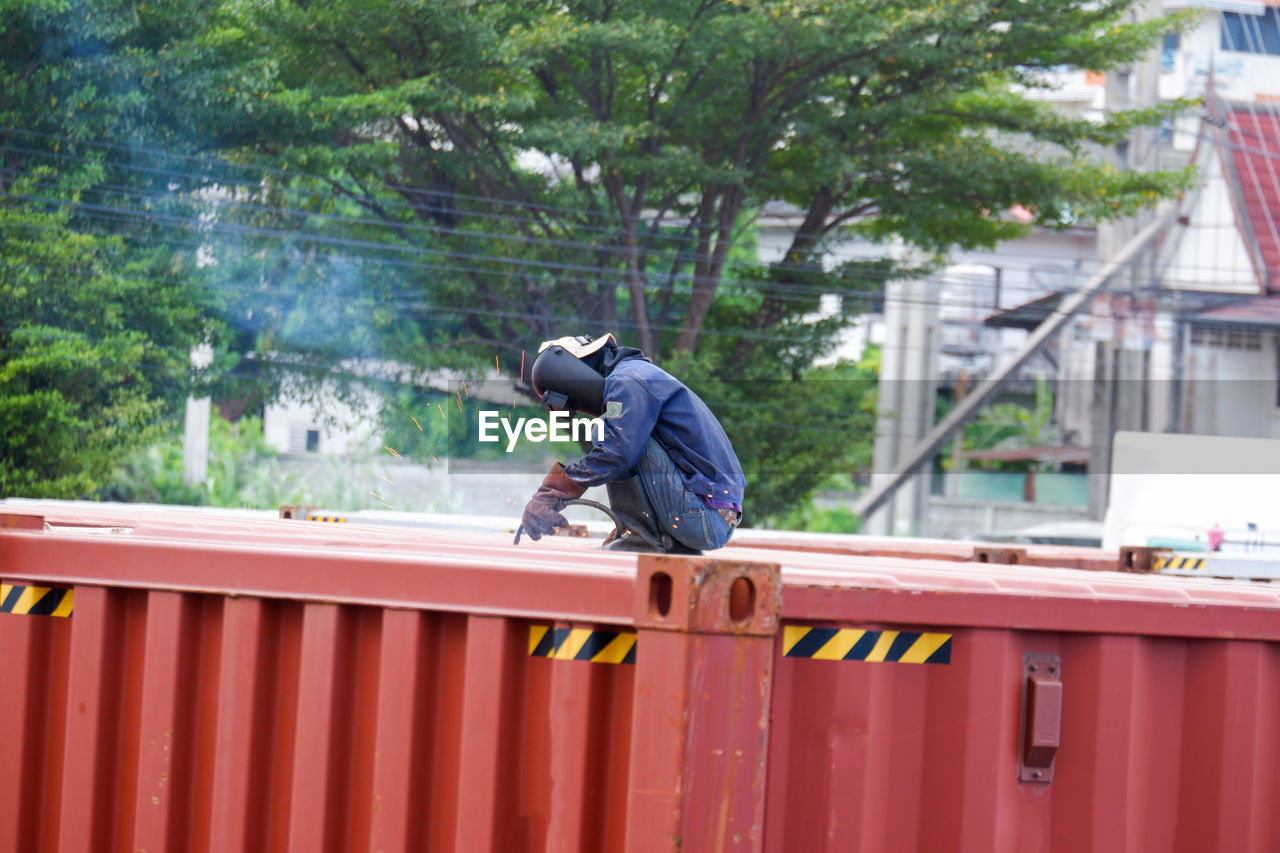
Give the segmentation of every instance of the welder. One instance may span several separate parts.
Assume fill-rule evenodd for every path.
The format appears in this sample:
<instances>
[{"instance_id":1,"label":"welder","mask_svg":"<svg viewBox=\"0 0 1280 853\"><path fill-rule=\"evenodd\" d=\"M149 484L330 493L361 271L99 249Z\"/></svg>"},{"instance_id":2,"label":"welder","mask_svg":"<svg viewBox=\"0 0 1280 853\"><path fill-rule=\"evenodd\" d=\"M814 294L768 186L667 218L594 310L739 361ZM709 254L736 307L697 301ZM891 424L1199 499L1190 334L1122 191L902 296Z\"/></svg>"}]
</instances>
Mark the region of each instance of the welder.
<instances>
[{"instance_id":1,"label":"welder","mask_svg":"<svg viewBox=\"0 0 1280 853\"><path fill-rule=\"evenodd\" d=\"M724 546L741 520L745 478L727 434L709 408L690 388L656 365L638 349L619 345L611 333L600 337L565 337L544 342L531 368L532 387L549 410L565 410L603 419L603 435L586 455L569 465L555 463L525 508L522 519L524 531L534 540L568 524L561 513L566 501L578 498L590 487L604 484L611 508L621 524L603 547L610 550L695 553Z\"/></svg>"}]
</instances>

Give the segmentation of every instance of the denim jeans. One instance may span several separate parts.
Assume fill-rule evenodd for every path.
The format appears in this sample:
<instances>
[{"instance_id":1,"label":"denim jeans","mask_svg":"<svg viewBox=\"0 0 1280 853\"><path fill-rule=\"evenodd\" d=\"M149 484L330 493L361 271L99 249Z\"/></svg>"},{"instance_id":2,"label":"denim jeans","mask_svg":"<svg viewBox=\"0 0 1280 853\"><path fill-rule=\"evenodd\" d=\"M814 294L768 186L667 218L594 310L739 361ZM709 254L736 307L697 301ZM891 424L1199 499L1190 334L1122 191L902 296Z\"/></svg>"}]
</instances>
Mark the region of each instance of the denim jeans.
<instances>
[{"instance_id":1,"label":"denim jeans","mask_svg":"<svg viewBox=\"0 0 1280 853\"><path fill-rule=\"evenodd\" d=\"M644 452L636 466L642 488L660 528L687 547L702 550L709 550L723 547L729 540L732 530L720 513L705 506L694 493L687 489L678 470L666 452L656 440L649 438L646 443Z\"/></svg>"}]
</instances>

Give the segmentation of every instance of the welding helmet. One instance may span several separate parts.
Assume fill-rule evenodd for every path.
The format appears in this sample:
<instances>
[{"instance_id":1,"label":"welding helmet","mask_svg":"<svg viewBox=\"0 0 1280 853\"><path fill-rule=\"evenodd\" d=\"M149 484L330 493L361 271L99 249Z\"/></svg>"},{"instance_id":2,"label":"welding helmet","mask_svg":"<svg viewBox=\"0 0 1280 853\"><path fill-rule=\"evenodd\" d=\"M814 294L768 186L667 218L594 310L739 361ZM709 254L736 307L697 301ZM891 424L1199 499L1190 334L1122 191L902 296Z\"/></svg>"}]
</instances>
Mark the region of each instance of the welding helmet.
<instances>
[{"instance_id":1,"label":"welding helmet","mask_svg":"<svg viewBox=\"0 0 1280 853\"><path fill-rule=\"evenodd\" d=\"M578 412L594 417L602 416L604 409L604 377L596 363L601 361L602 351L609 343L616 344L612 334L597 338L587 336L565 337L543 342L531 369L531 379L535 392L548 408Z\"/></svg>"}]
</instances>

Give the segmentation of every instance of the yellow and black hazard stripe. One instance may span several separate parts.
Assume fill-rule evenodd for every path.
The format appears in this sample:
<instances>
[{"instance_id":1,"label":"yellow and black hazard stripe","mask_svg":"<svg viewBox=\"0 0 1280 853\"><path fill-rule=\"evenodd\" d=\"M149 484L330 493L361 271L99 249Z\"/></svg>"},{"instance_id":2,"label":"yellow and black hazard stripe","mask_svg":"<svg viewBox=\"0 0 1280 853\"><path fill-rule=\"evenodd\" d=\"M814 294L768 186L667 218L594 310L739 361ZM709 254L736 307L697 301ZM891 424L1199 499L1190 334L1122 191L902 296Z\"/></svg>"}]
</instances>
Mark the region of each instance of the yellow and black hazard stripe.
<instances>
[{"instance_id":1,"label":"yellow and black hazard stripe","mask_svg":"<svg viewBox=\"0 0 1280 853\"><path fill-rule=\"evenodd\" d=\"M634 631L614 631L583 628L553 627L548 625L534 625L530 627L529 642L529 656L550 658L558 660L572 660L619 664L634 664L636 659L636 646L637 636Z\"/></svg>"},{"instance_id":2,"label":"yellow and black hazard stripe","mask_svg":"<svg viewBox=\"0 0 1280 853\"><path fill-rule=\"evenodd\" d=\"M312 521L334 523L347 523L347 518L342 516L332 516L312 515L308 514L305 520Z\"/></svg>"},{"instance_id":3,"label":"yellow and black hazard stripe","mask_svg":"<svg viewBox=\"0 0 1280 853\"><path fill-rule=\"evenodd\" d=\"M0 583L0 613L7 613L25 615L44 615L62 617L68 617L72 615L74 604L74 590L69 588L55 588L15 584Z\"/></svg>"},{"instance_id":4,"label":"yellow and black hazard stripe","mask_svg":"<svg viewBox=\"0 0 1280 853\"><path fill-rule=\"evenodd\" d=\"M1156 571L1173 570L1183 570L1204 571L1206 566L1206 558L1202 557L1159 557L1154 560L1153 566Z\"/></svg>"},{"instance_id":5,"label":"yellow and black hazard stripe","mask_svg":"<svg viewBox=\"0 0 1280 853\"><path fill-rule=\"evenodd\" d=\"M875 662L950 664L952 634L885 630L841 629L786 625L783 632L784 657L826 660L851 660Z\"/></svg>"}]
</instances>

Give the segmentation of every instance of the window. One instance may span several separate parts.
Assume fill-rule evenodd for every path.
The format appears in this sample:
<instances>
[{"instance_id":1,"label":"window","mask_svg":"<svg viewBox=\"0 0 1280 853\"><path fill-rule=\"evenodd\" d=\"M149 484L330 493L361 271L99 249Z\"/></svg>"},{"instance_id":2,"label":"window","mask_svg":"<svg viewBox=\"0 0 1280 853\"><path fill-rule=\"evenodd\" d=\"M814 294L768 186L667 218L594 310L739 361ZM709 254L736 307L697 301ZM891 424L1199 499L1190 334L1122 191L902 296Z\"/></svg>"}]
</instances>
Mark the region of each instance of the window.
<instances>
[{"instance_id":1,"label":"window","mask_svg":"<svg viewBox=\"0 0 1280 853\"><path fill-rule=\"evenodd\" d=\"M1280 55L1280 7L1271 6L1259 15L1244 14L1236 12L1222 12L1221 45L1223 50L1250 53Z\"/></svg>"},{"instance_id":2,"label":"window","mask_svg":"<svg viewBox=\"0 0 1280 853\"><path fill-rule=\"evenodd\" d=\"M302 423L290 425L288 433L287 452L294 454L319 452L320 448L320 429L318 425Z\"/></svg>"},{"instance_id":3,"label":"window","mask_svg":"<svg viewBox=\"0 0 1280 853\"><path fill-rule=\"evenodd\" d=\"M1276 378L1275 403L1276 408L1280 410L1280 335L1273 339L1275 349L1276 365L1275 374Z\"/></svg>"},{"instance_id":4,"label":"window","mask_svg":"<svg viewBox=\"0 0 1280 853\"><path fill-rule=\"evenodd\" d=\"M1161 58L1162 70L1165 73L1172 73L1176 71L1176 64L1177 54L1180 44L1180 36L1177 32L1166 34L1164 39Z\"/></svg>"},{"instance_id":5,"label":"window","mask_svg":"<svg viewBox=\"0 0 1280 853\"><path fill-rule=\"evenodd\" d=\"M1261 333L1254 331L1193 326L1190 335L1190 345L1216 349L1259 351L1262 347L1262 340Z\"/></svg>"}]
</instances>

